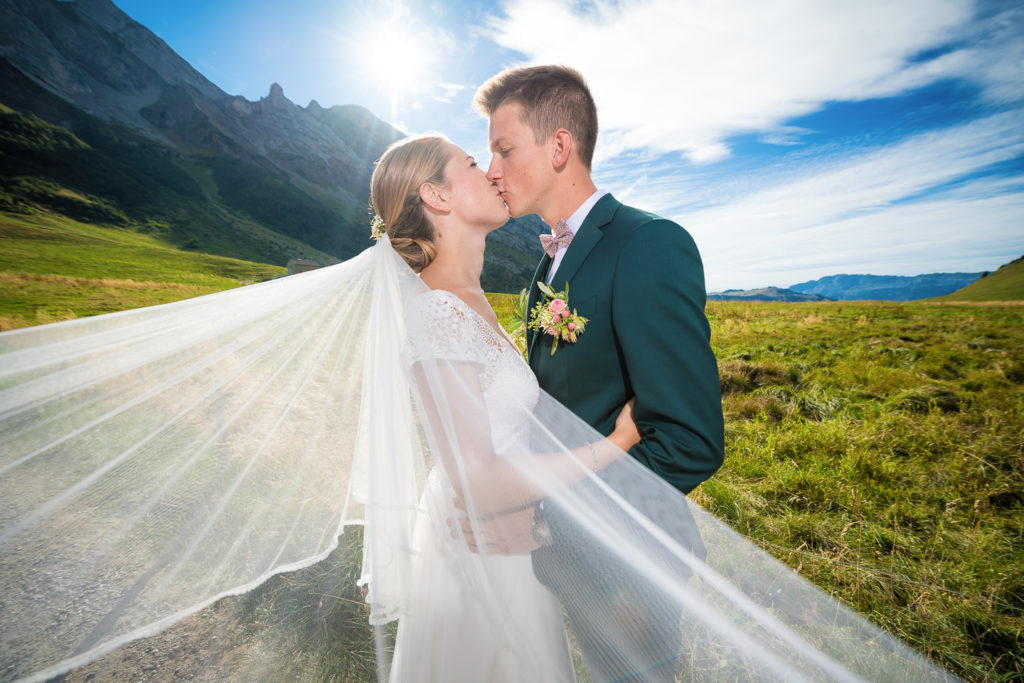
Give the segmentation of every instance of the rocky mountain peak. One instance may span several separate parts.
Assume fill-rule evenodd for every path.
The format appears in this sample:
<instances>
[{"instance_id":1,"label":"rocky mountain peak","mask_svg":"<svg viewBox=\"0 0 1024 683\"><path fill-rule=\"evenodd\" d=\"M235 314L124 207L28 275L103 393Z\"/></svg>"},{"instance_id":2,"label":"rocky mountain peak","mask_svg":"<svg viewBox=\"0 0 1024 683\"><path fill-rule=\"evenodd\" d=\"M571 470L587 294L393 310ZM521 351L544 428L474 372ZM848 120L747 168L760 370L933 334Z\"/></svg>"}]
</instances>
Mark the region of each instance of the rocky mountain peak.
<instances>
[{"instance_id":1,"label":"rocky mountain peak","mask_svg":"<svg viewBox=\"0 0 1024 683\"><path fill-rule=\"evenodd\" d=\"M278 83L274 82L270 87L269 93L267 97L263 99L272 106L278 107L282 107L286 105L293 104L285 97L283 89Z\"/></svg>"}]
</instances>

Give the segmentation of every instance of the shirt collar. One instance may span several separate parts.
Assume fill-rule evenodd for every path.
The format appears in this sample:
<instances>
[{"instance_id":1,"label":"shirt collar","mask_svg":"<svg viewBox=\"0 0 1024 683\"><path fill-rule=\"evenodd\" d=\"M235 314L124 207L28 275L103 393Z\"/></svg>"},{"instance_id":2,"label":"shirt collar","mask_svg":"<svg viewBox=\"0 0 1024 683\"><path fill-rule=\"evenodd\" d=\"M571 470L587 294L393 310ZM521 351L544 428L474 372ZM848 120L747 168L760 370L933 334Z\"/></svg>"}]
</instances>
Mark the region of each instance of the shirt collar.
<instances>
[{"instance_id":1,"label":"shirt collar","mask_svg":"<svg viewBox=\"0 0 1024 683\"><path fill-rule=\"evenodd\" d=\"M566 224L573 235L575 235L591 210L598 200L608 192L598 189L583 202L570 217L566 220Z\"/></svg>"}]
</instances>

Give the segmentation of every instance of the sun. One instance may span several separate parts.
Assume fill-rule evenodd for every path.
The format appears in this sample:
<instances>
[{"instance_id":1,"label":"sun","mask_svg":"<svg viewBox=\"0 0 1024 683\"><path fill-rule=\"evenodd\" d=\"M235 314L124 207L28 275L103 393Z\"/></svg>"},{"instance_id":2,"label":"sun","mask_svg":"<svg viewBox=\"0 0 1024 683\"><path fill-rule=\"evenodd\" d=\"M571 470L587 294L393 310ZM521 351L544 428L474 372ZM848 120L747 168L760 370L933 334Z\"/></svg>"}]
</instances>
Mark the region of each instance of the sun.
<instances>
[{"instance_id":1,"label":"sun","mask_svg":"<svg viewBox=\"0 0 1024 683\"><path fill-rule=\"evenodd\" d=\"M424 71L423 67L427 57L426 51L413 33L400 26L388 25L374 31L367 43L367 58L372 76L390 84L407 86L417 82Z\"/></svg>"},{"instance_id":2,"label":"sun","mask_svg":"<svg viewBox=\"0 0 1024 683\"><path fill-rule=\"evenodd\" d=\"M361 51L368 78L389 92L392 105L392 116L397 117L397 106L400 99L410 96L417 90L423 86L431 57L422 40L416 33L394 19L380 25L368 32L362 44Z\"/></svg>"}]
</instances>

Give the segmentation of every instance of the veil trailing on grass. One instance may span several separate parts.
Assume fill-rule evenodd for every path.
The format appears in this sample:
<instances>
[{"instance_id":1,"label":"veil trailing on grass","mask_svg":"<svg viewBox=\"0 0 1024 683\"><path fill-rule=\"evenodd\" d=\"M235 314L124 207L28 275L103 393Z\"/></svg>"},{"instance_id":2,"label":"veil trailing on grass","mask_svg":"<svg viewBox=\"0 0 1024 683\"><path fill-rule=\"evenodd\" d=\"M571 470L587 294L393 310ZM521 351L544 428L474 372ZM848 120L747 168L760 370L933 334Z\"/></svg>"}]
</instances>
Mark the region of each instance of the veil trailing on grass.
<instances>
[{"instance_id":1,"label":"veil trailing on grass","mask_svg":"<svg viewBox=\"0 0 1024 683\"><path fill-rule=\"evenodd\" d=\"M196 299L1 334L0 343L0 667L5 679L44 680L85 664L133 639L151 635L225 596L246 592L278 573L310 565L329 555L346 525L364 524L362 583L366 584L370 623L382 626L422 606L422 534L431 528L441 560L459 571L460 591L453 599L483 615L509 655L527 668L536 660L536 634L520 631L508 612L507 585L488 549L522 539L521 528L495 523L532 512L537 501L560 512L554 543L600 547L607 564L583 569L598 576L589 593L575 596L574 638L597 638L609 624L628 637L602 644L624 668L637 672L665 651L652 652L652 643L672 643L668 656L684 679L926 680L949 676L759 550L628 457L597 474L591 461L602 437L522 377L508 387L484 357L504 341L481 339L471 309L457 310L440 326L430 312L431 293L393 251L386 237L356 258L335 266ZM385 677L392 657L387 646L379 649L378 670ZM639 603L662 606L671 618L652 618ZM642 601L623 603L618 590L626 585ZM555 567L544 582L572 583ZM434 628L444 631L448 620L438 613ZM449 533L452 521L473 533Z\"/></svg>"}]
</instances>

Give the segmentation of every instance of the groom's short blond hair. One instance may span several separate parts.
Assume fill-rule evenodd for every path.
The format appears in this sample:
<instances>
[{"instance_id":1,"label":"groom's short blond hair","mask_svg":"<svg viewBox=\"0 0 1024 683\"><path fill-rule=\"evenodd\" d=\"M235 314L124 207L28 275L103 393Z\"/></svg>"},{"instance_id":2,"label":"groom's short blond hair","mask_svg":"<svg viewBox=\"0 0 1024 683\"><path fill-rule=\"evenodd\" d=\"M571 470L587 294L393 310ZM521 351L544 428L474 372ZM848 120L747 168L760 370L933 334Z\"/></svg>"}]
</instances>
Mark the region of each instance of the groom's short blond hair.
<instances>
[{"instance_id":1,"label":"groom's short blond hair","mask_svg":"<svg viewBox=\"0 0 1024 683\"><path fill-rule=\"evenodd\" d=\"M588 170L591 168L598 130L596 105L583 76L576 70L566 66L551 65L510 69L493 76L478 89L474 99L475 107L489 119L501 105L512 102L519 103L523 108L524 123L531 128L538 144L559 129L564 128L572 134L579 157Z\"/></svg>"}]
</instances>

